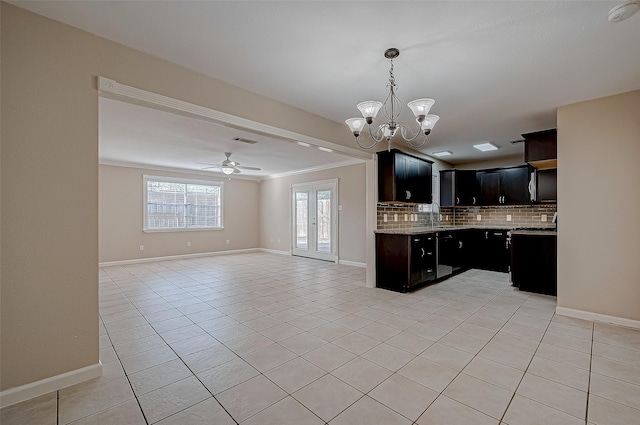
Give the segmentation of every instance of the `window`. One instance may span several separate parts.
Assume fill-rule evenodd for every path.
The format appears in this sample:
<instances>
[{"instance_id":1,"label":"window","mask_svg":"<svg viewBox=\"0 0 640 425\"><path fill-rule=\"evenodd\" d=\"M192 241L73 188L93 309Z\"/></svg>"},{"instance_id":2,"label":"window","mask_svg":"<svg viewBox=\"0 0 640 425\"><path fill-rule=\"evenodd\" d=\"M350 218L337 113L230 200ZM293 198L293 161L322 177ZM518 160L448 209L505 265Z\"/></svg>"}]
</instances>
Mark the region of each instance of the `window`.
<instances>
[{"instance_id":1,"label":"window","mask_svg":"<svg viewBox=\"0 0 640 425\"><path fill-rule=\"evenodd\" d=\"M223 228L222 219L222 182L200 181L151 176L144 175L144 231L162 231L212 229L219 229Z\"/></svg>"}]
</instances>

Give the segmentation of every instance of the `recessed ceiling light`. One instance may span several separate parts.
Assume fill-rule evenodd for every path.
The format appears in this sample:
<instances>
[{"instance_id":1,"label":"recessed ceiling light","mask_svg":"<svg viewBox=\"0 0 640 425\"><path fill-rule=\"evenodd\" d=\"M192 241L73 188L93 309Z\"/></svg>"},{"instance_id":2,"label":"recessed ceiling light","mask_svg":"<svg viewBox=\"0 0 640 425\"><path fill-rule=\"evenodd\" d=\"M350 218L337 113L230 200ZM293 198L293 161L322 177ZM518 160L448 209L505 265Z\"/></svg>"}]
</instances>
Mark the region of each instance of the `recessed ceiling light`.
<instances>
[{"instance_id":1,"label":"recessed ceiling light","mask_svg":"<svg viewBox=\"0 0 640 425\"><path fill-rule=\"evenodd\" d=\"M448 156L452 155L452 152L447 150L447 151L434 152L433 155L437 157L441 157Z\"/></svg>"},{"instance_id":2,"label":"recessed ceiling light","mask_svg":"<svg viewBox=\"0 0 640 425\"><path fill-rule=\"evenodd\" d=\"M333 150L332 149L320 146L319 145L318 149L325 152L333 152Z\"/></svg>"},{"instance_id":3,"label":"recessed ceiling light","mask_svg":"<svg viewBox=\"0 0 640 425\"><path fill-rule=\"evenodd\" d=\"M308 143L300 141L297 141L297 144L304 147L309 147L312 146Z\"/></svg>"},{"instance_id":4,"label":"recessed ceiling light","mask_svg":"<svg viewBox=\"0 0 640 425\"><path fill-rule=\"evenodd\" d=\"M473 147L479 150L484 152L489 151L497 150L499 147L490 142L486 142L488 143L485 143L473 145Z\"/></svg>"}]
</instances>

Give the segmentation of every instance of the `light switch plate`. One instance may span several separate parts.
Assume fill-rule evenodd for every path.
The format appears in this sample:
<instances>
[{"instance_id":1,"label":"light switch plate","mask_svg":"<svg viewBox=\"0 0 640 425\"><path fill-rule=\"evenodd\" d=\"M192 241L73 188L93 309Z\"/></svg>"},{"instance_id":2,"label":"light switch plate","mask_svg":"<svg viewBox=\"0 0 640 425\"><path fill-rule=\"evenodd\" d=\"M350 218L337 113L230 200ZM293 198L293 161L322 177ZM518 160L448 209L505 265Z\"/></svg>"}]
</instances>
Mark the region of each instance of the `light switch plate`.
<instances>
[{"instance_id":1,"label":"light switch plate","mask_svg":"<svg viewBox=\"0 0 640 425\"><path fill-rule=\"evenodd\" d=\"M541 220L542 222L546 222L547 220L547 216L546 214L542 214L541 216Z\"/></svg>"},{"instance_id":2,"label":"light switch plate","mask_svg":"<svg viewBox=\"0 0 640 425\"><path fill-rule=\"evenodd\" d=\"M510 222L511 220L512 222L512 215L508 214L506 216L506 221Z\"/></svg>"},{"instance_id":3,"label":"light switch plate","mask_svg":"<svg viewBox=\"0 0 640 425\"><path fill-rule=\"evenodd\" d=\"M398 215L396 212L394 215L394 222L397 222L398 220Z\"/></svg>"},{"instance_id":4,"label":"light switch plate","mask_svg":"<svg viewBox=\"0 0 640 425\"><path fill-rule=\"evenodd\" d=\"M386 222L384 223L388 222L388 216L385 212L385 214L383 214L383 222Z\"/></svg>"},{"instance_id":5,"label":"light switch plate","mask_svg":"<svg viewBox=\"0 0 640 425\"><path fill-rule=\"evenodd\" d=\"M479 213L476 217L477 222L478 221L481 221L482 219L482 217Z\"/></svg>"}]
</instances>

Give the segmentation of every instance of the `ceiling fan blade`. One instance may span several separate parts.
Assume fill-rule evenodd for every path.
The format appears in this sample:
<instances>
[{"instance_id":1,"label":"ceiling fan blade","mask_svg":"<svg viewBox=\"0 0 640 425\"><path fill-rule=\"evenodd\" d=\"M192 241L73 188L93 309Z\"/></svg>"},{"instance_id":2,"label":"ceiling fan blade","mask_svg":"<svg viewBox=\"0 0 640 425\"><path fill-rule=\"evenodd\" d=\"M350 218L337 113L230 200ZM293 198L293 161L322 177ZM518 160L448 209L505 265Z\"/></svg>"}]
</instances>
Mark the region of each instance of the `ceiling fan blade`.
<instances>
[{"instance_id":1,"label":"ceiling fan blade","mask_svg":"<svg viewBox=\"0 0 640 425\"><path fill-rule=\"evenodd\" d=\"M215 169L219 169L222 167L218 166L212 166L210 167L206 167L200 169L202 170Z\"/></svg>"},{"instance_id":2,"label":"ceiling fan blade","mask_svg":"<svg viewBox=\"0 0 640 425\"><path fill-rule=\"evenodd\" d=\"M219 166L221 165L216 163L215 164L213 163L208 163L196 162L196 164L201 165Z\"/></svg>"},{"instance_id":3,"label":"ceiling fan blade","mask_svg":"<svg viewBox=\"0 0 640 425\"><path fill-rule=\"evenodd\" d=\"M253 170L257 171L262 169L258 167L243 166L239 166L235 168L238 168L248 170Z\"/></svg>"},{"instance_id":4,"label":"ceiling fan blade","mask_svg":"<svg viewBox=\"0 0 640 425\"><path fill-rule=\"evenodd\" d=\"M233 172L234 174L241 173L241 170L237 169L239 168L234 168Z\"/></svg>"}]
</instances>

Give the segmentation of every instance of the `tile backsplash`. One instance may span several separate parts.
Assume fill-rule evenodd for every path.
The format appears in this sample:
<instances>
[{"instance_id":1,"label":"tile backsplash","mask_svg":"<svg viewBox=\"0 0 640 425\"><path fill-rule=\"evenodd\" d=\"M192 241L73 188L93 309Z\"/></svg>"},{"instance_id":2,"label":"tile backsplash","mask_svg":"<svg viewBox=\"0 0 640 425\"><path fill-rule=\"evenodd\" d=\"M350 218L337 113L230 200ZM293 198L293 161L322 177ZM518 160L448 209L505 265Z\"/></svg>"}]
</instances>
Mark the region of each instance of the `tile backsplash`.
<instances>
[{"instance_id":1,"label":"tile backsplash","mask_svg":"<svg viewBox=\"0 0 640 425\"><path fill-rule=\"evenodd\" d=\"M553 216L557 209L556 203L547 205L523 206L494 206L472 207L442 208L440 214L443 218L439 225L464 226L489 226L554 228L552 221ZM377 229L392 229L431 226L431 212L419 212L419 205L402 205L378 204L377 211ZM385 213L387 217L386 223L384 219ZM546 216L546 221L541 220ZM480 215L481 221L477 220ZM511 221L507 220L510 215Z\"/></svg>"}]
</instances>

